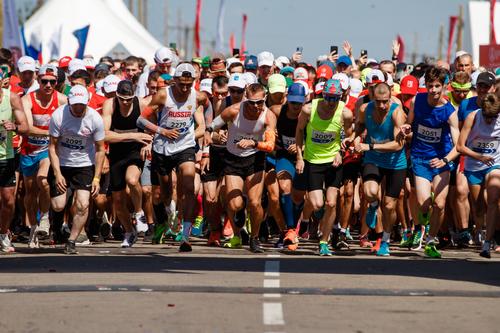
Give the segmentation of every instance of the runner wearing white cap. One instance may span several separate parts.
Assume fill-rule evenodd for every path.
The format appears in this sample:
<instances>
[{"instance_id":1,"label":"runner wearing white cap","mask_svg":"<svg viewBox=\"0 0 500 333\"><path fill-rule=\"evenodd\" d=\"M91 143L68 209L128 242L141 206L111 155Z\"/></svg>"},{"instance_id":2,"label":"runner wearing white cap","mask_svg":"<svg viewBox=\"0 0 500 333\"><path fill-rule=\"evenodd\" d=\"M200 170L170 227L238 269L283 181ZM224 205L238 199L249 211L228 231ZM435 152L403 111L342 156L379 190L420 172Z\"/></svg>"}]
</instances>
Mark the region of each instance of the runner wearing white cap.
<instances>
[{"instance_id":1,"label":"runner wearing white cap","mask_svg":"<svg viewBox=\"0 0 500 333\"><path fill-rule=\"evenodd\" d=\"M168 74L173 75L175 66L176 66L178 61L178 57L172 49L165 47L161 47L155 52L154 59L156 65L154 69L163 74ZM137 84L136 93L136 97L146 97L149 93L147 87L147 82L149 71L146 66L143 73L140 76Z\"/></svg>"},{"instance_id":2,"label":"runner wearing white cap","mask_svg":"<svg viewBox=\"0 0 500 333\"><path fill-rule=\"evenodd\" d=\"M260 53L259 53L257 57L258 69L258 74L259 82L267 88L267 85L269 77L273 73L272 69L274 64L274 57L272 53L265 51Z\"/></svg>"},{"instance_id":3,"label":"runner wearing white cap","mask_svg":"<svg viewBox=\"0 0 500 333\"><path fill-rule=\"evenodd\" d=\"M189 239L192 223L195 217L196 198L194 192L195 164L195 152L196 140L202 137L205 131L204 108L208 107L208 100L205 93L196 92L193 87L196 74L192 64L182 63L176 67L174 75L174 84L157 93L138 119L138 125L156 134L153 144L153 153L152 166L154 171L159 174L166 206L170 206L171 196L171 171L177 169L181 183L178 189L179 201L183 202L182 210L183 222L183 233L179 251L184 252L193 251Z\"/></svg>"},{"instance_id":4,"label":"runner wearing white cap","mask_svg":"<svg viewBox=\"0 0 500 333\"><path fill-rule=\"evenodd\" d=\"M102 88L104 94L106 98L113 98L116 96L116 92L118 84L121 80L118 76L111 74L104 78L104 80Z\"/></svg>"},{"instance_id":5,"label":"runner wearing white cap","mask_svg":"<svg viewBox=\"0 0 500 333\"><path fill-rule=\"evenodd\" d=\"M78 85L71 88L68 98L69 103L61 106L53 112L49 127L50 140L49 147L49 156L51 164L48 175L52 208L57 212L63 211L69 197L69 190L74 191L74 202L73 207L74 211L73 222L70 235L65 247L65 253L70 254L78 253L75 246L75 242L78 236L83 229L87 220L90 201L90 197L98 194L102 167L105 155L104 146L105 133L102 118L96 111L87 106L89 95L85 87Z\"/></svg>"},{"instance_id":6,"label":"runner wearing white cap","mask_svg":"<svg viewBox=\"0 0 500 333\"><path fill-rule=\"evenodd\" d=\"M36 63L34 59L28 56L24 56L18 59L17 66L20 73L20 78L21 82L18 83L18 86L23 89L24 93L20 97L37 90L39 87L38 83L36 80Z\"/></svg>"}]
</instances>

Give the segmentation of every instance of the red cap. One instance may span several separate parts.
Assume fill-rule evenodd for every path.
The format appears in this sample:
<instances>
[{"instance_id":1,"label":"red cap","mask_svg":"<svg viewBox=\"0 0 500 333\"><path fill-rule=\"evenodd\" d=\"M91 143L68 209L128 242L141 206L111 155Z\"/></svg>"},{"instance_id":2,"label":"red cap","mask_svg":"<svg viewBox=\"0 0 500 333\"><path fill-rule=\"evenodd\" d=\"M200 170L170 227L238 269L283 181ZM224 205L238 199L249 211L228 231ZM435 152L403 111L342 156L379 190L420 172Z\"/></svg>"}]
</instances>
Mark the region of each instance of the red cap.
<instances>
[{"instance_id":1,"label":"red cap","mask_svg":"<svg viewBox=\"0 0 500 333\"><path fill-rule=\"evenodd\" d=\"M59 68L66 68L68 67L70 62L72 59L72 58L68 56L63 56L65 57L60 58L59 63Z\"/></svg>"},{"instance_id":2,"label":"red cap","mask_svg":"<svg viewBox=\"0 0 500 333\"><path fill-rule=\"evenodd\" d=\"M316 74L317 78L322 78L331 79L333 75L333 71L332 71L331 67L325 64L318 67Z\"/></svg>"},{"instance_id":3,"label":"red cap","mask_svg":"<svg viewBox=\"0 0 500 333\"><path fill-rule=\"evenodd\" d=\"M418 90L419 83L417 79L413 76L409 75L404 77L401 81L400 90L401 90L401 94L408 94L413 96L417 94Z\"/></svg>"}]
</instances>

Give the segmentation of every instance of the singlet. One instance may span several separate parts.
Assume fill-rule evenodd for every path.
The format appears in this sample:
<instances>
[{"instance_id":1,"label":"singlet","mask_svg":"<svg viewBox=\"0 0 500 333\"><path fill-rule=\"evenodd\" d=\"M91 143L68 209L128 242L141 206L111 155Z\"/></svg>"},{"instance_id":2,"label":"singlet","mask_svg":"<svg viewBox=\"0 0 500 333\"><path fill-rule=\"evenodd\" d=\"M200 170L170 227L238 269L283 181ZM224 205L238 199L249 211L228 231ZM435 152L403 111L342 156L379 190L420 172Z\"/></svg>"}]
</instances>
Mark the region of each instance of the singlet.
<instances>
[{"instance_id":1,"label":"singlet","mask_svg":"<svg viewBox=\"0 0 500 333\"><path fill-rule=\"evenodd\" d=\"M304 159L313 164L321 164L333 162L335 156L340 150L342 123L342 112L345 106L344 102L339 102L337 107L333 114L332 118L325 120L321 119L317 111L319 102L324 99L314 99L312 102L311 113L309 121L306 127L307 134L305 144Z\"/></svg>"},{"instance_id":2,"label":"singlet","mask_svg":"<svg viewBox=\"0 0 500 333\"><path fill-rule=\"evenodd\" d=\"M468 98L462 101L459 106L457 114L459 121L464 122L467 117L470 113L478 109L479 107L477 104L477 96L473 96L475 97Z\"/></svg>"},{"instance_id":3,"label":"singlet","mask_svg":"<svg viewBox=\"0 0 500 333\"><path fill-rule=\"evenodd\" d=\"M259 141L263 141L263 134L265 131L265 122L268 110L267 107L265 109L256 120L250 120L244 117L244 108L245 102L240 103L239 111L235 119L228 124L227 150L232 154L241 157L248 157L258 152L258 148L246 149L240 149L237 145L238 142L243 139L253 139Z\"/></svg>"},{"instance_id":4,"label":"singlet","mask_svg":"<svg viewBox=\"0 0 500 333\"><path fill-rule=\"evenodd\" d=\"M394 140L394 125L392 119L393 112L399 105L393 102L381 124L376 123L373 117L375 110L374 102L369 102L365 110L365 125L367 130L366 143L379 144L389 142ZM364 153L364 164L374 164L379 167L387 169L398 170L407 168L407 162L404 147L400 150L395 152L382 152L374 150L369 150Z\"/></svg>"},{"instance_id":5,"label":"singlet","mask_svg":"<svg viewBox=\"0 0 500 333\"><path fill-rule=\"evenodd\" d=\"M14 132L12 131L7 131L4 127L0 125L0 160L5 160L10 159L14 157L14 153L12 144L12 140ZM14 121L14 118L10 101L10 90L2 88L3 95L0 104L0 121L8 120L10 121Z\"/></svg>"},{"instance_id":6,"label":"singlet","mask_svg":"<svg viewBox=\"0 0 500 333\"><path fill-rule=\"evenodd\" d=\"M287 149L292 145L296 143L295 139L295 135L298 122L298 118L296 119L291 119L287 117L288 104L284 104L281 109L277 122L277 133L278 131L276 158L286 158L292 161L296 160L296 154L290 154Z\"/></svg>"},{"instance_id":7,"label":"singlet","mask_svg":"<svg viewBox=\"0 0 500 333\"><path fill-rule=\"evenodd\" d=\"M448 119L455 110L451 103L438 107L434 107L428 104L427 99L428 93L419 93L416 97L414 107L414 118L412 126L413 136L411 144L411 156L428 160L435 158L443 158L450 152L453 146Z\"/></svg>"},{"instance_id":8,"label":"singlet","mask_svg":"<svg viewBox=\"0 0 500 333\"><path fill-rule=\"evenodd\" d=\"M476 153L493 157L495 161L494 165L500 166L500 152L499 148L500 140L500 117L497 117L491 124L487 124L480 108L475 115L474 123L469 134L465 145ZM464 168L468 171L478 171L489 168L488 166L480 161L468 156L465 156L465 163Z\"/></svg>"},{"instance_id":9,"label":"singlet","mask_svg":"<svg viewBox=\"0 0 500 333\"><path fill-rule=\"evenodd\" d=\"M168 156L172 155L196 146L195 137L195 132L194 115L197 105L197 92L192 87L190 94L185 102L177 102L174 97L172 90L172 87L167 87L167 101L159 116L158 123L160 127L168 129L177 129L179 133L179 137L176 139L170 139L161 135L156 135L153 142L153 150L158 153Z\"/></svg>"},{"instance_id":10,"label":"singlet","mask_svg":"<svg viewBox=\"0 0 500 333\"><path fill-rule=\"evenodd\" d=\"M118 100L115 98L113 102L114 105L113 110L110 130L119 133L130 133L143 132L143 130L137 127L136 122L140 115L140 109L138 97L134 97L132 109L131 113L126 118L121 114ZM127 142L109 143L109 154L111 162L127 158L140 158L140 152L143 146L141 143L135 141L131 142Z\"/></svg>"},{"instance_id":11,"label":"singlet","mask_svg":"<svg viewBox=\"0 0 500 333\"><path fill-rule=\"evenodd\" d=\"M36 91L29 94L32 105L32 110L33 126L43 130L48 130L51 117L53 113L59 106L58 93L54 90L50 101L46 107L42 107L36 100ZM35 136L29 135L22 140L21 153L23 155L34 156L48 150L49 140L49 136Z\"/></svg>"}]
</instances>

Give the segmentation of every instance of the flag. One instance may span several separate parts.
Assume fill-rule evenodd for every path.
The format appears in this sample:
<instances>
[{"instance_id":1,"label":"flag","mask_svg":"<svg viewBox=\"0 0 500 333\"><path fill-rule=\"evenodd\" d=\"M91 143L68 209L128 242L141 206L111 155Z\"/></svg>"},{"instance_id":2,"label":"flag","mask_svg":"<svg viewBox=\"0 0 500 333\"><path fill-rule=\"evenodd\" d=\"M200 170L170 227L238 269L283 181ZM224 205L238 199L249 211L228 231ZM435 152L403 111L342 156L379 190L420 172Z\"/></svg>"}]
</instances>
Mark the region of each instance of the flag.
<instances>
[{"instance_id":1,"label":"flag","mask_svg":"<svg viewBox=\"0 0 500 333\"><path fill-rule=\"evenodd\" d=\"M247 19L247 15L245 14L243 14L242 33L241 45L240 50L240 55L244 56L246 49L246 37Z\"/></svg>"},{"instance_id":2,"label":"flag","mask_svg":"<svg viewBox=\"0 0 500 333\"><path fill-rule=\"evenodd\" d=\"M18 17L14 0L4 0L2 9L3 15L3 39L2 44L4 48L12 49L10 50L13 51L15 58L15 62L22 55L24 48L22 43Z\"/></svg>"},{"instance_id":3,"label":"flag","mask_svg":"<svg viewBox=\"0 0 500 333\"><path fill-rule=\"evenodd\" d=\"M77 38L79 46L77 51L75 55L76 58L83 59L86 44L90 25L88 25L80 29L73 31L73 35Z\"/></svg>"},{"instance_id":4,"label":"flag","mask_svg":"<svg viewBox=\"0 0 500 333\"><path fill-rule=\"evenodd\" d=\"M28 44L26 38L25 33L24 26L25 25L21 26L21 37L24 49L24 54L31 57L36 60L38 60L41 65L43 63L42 54L42 45L37 36L35 33L31 33L30 44Z\"/></svg>"},{"instance_id":5,"label":"flag","mask_svg":"<svg viewBox=\"0 0 500 333\"><path fill-rule=\"evenodd\" d=\"M200 20L201 12L202 0L197 0L196 7L195 31L195 52L194 52L196 57L200 57L200 48L201 50L200 41Z\"/></svg>"},{"instance_id":6,"label":"flag","mask_svg":"<svg viewBox=\"0 0 500 333\"><path fill-rule=\"evenodd\" d=\"M229 41L230 54L232 54L233 50L234 49L236 45L234 33L231 33Z\"/></svg>"},{"instance_id":7,"label":"flag","mask_svg":"<svg viewBox=\"0 0 500 333\"><path fill-rule=\"evenodd\" d=\"M496 43L495 24L495 10L496 0L490 0L490 44L498 44Z\"/></svg>"},{"instance_id":8,"label":"flag","mask_svg":"<svg viewBox=\"0 0 500 333\"><path fill-rule=\"evenodd\" d=\"M62 30L63 26L62 25L53 32L49 41L49 46L50 58L53 59L58 59L60 56L60 49L62 34Z\"/></svg>"},{"instance_id":9,"label":"flag","mask_svg":"<svg viewBox=\"0 0 500 333\"><path fill-rule=\"evenodd\" d=\"M449 37L448 41L447 58L447 62L450 63L452 46L453 46L453 42L455 31L456 26L458 18L457 16L450 16L449 27Z\"/></svg>"},{"instance_id":10,"label":"flag","mask_svg":"<svg viewBox=\"0 0 500 333\"><path fill-rule=\"evenodd\" d=\"M224 30L223 26L225 9L225 0L221 0L220 3L218 15L217 30L217 35L215 49L218 52L223 52L224 46L224 36L223 30Z\"/></svg>"},{"instance_id":11,"label":"flag","mask_svg":"<svg viewBox=\"0 0 500 333\"><path fill-rule=\"evenodd\" d=\"M397 37L397 41L400 45L400 47L398 55L398 63L402 63L404 62L405 50L405 46L404 41L401 35L398 34Z\"/></svg>"}]
</instances>

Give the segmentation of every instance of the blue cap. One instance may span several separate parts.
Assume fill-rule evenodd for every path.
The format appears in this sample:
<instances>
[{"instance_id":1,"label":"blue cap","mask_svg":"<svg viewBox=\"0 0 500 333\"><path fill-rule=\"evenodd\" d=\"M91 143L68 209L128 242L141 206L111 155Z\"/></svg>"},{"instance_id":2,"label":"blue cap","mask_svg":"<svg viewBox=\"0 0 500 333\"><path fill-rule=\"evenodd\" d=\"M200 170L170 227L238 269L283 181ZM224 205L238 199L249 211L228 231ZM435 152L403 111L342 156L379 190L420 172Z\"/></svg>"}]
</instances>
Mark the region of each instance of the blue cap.
<instances>
[{"instance_id":1,"label":"blue cap","mask_svg":"<svg viewBox=\"0 0 500 333\"><path fill-rule=\"evenodd\" d=\"M295 69L294 68L290 66L287 66L282 69L281 68L280 74L283 75L290 73L293 73Z\"/></svg>"},{"instance_id":2,"label":"blue cap","mask_svg":"<svg viewBox=\"0 0 500 333\"><path fill-rule=\"evenodd\" d=\"M340 65L338 64L343 63L349 66L352 65L352 61L351 60L348 56L344 55L342 56L340 56L337 60L337 65Z\"/></svg>"},{"instance_id":3,"label":"blue cap","mask_svg":"<svg viewBox=\"0 0 500 333\"><path fill-rule=\"evenodd\" d=\"M257 69L258 63L257 58L255 55L251 55L245 58L244 66L246 70L247 69L253 70Z\"/></svg>"},{"instance_id":4,"label":"blue cap","mask_svg":"<svg viewBox=\"0 0 500 333\"><path fill-rule=\"evenodd\" d=\"M298 83L294 83L288 87L287 100L289 102L293 102L304 103L305 101L305 97L306 93L305 88L302 84Z\"/></svg>"}]
</instances>

